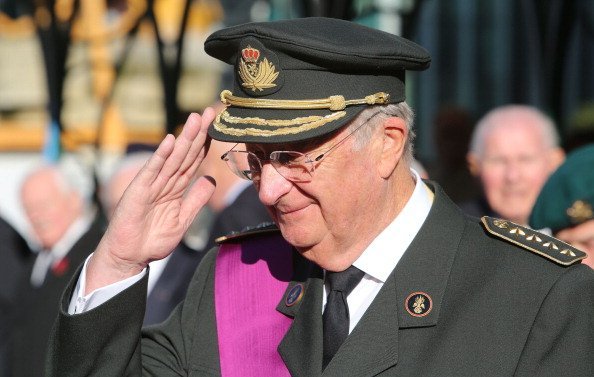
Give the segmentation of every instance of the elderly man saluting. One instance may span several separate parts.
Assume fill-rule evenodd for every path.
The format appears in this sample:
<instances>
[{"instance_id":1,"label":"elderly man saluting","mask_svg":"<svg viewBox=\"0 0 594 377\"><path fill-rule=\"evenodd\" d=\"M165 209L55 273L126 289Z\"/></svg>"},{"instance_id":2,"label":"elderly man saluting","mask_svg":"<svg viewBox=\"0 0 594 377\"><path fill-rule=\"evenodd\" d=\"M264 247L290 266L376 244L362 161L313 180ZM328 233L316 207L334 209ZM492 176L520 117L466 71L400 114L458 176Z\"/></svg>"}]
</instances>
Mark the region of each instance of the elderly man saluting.
<instances>
[{"instance_id":1,"label":"elderly man saluting","mask_svg":"<svg viewBox=\"0 0 594 377\"><path fill-rule=\"evenodd\" d=\"M409 167L412 151L412 111L404 100L404 71L427 69L431 57L422 47L396 36L340 20L311 18L265 23L246 24L215 32L204 44L209 54L236 67L234 89L220 93L226 108L216 115L211 109L190 116L180 137L167 136L126 192L101 243L85 265L80 276L65 293L52 342L48 375L151 376L557 376L590 376L593 370L594 271L578 263L585 254L555 239L507 221L484 217L480 222L462 214L437 185L423 181ZM221 156L236 174L253 182L277 225L253 229L220 240L221 246L207 254L191 283L186 299L163 325L141 330L149 261L168 256L215 187L208 177L190 183L207 150L209 138L246 144Z\"/></svg>"}]
</instances>

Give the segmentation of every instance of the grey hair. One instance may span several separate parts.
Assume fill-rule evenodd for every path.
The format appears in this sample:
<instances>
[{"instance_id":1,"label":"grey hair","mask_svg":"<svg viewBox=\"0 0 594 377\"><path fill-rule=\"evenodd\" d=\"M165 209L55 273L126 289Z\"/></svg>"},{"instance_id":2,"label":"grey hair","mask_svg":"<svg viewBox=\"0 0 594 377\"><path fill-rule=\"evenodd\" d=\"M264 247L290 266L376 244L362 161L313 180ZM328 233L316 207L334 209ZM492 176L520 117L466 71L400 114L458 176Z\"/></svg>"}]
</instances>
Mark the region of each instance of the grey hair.
<instances>
[{"instance_id":1,"label":"grey hair","mask_svg":"<svg viewBox=\"0 0 594 377\"><path fill-rule=\"evenodd\" d=\"M70 171L63 163L53 164L44 162L32 168L24 178L23 184L27 182L32 178L47 172L51 177L59 191L61 193L65 195L75 194L79 195L86 200L85 195L84 185L79 182L80 173L76 171Z\"/></svg>"},{"instance_id":2,"label":"grey hair","mask_svg":"<svg viewBox=\"0 0 594 377\"><path fill-rule=\"evenodd\" d=\"M415 134L413 126L414 124L414 111L405 101L400 103L387 105L375 106L366 109L359 113L349 126L350 131L367 122L374 127L364 127L356 133L356 137L354 145L354 149L359 149L369 142L376 127L390 117L397 117L403 119L405 123L408 132L408 136L405 142L403 157L410 165L414 159L414 144Z\"/></svg>"},{"instance_id":3,"label":"grey hair","mask_svg":"<svg viewBox=\"0 0 594 377\"><path fill-rule=\"evenodd\" d=\"M539 129L543 144L547 148L554 148L559 147L560 139L555 124L551 118L536 108L531 106L523 105L505 105L491 110L478 121L470 141L469 150L479 156L483 156L487 136L499 126L506 124L505 119L512 117L523 116L531 118L535 126Z\"/></svg>"}]
</instances>

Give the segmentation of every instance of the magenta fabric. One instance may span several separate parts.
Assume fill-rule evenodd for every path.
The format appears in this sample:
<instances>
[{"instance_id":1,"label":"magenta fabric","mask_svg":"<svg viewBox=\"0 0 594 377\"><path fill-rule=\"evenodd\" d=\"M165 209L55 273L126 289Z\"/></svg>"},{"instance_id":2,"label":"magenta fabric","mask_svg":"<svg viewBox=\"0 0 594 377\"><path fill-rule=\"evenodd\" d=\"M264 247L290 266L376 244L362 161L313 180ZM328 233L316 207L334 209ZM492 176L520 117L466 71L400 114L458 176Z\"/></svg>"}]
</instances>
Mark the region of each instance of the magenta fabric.
<instances>
[{"instance_id":1,"label":"magenta fabric","mask_svg":"<svg viewBox=\"0 0 594 377\"><path fill-rule=\"evenodd\" d=\"M292 273L292 248L279 236L255 239L241 244L224 244L220 247L215 266L215 304L221 372L223 377L291 376L277 351L277 347L291 324L292 319L277 311L276 307L283 297Z\"/></svg>"}]
</instances>

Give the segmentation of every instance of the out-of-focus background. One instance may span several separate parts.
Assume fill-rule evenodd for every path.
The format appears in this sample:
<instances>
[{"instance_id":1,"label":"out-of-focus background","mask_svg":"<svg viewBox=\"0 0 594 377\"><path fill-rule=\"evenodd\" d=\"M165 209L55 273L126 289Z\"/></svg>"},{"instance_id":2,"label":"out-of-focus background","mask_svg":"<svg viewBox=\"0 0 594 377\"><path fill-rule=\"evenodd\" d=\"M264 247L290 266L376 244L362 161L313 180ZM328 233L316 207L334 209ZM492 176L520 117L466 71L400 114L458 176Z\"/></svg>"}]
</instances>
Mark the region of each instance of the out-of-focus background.
<instances>
[{"instance_id":1,"label":"out-of-focus background","mask_svg":"<svg viewBox=\"0 0 594 377\"><path fill-rule=\"evenodd\" d=\"M292 1L268 0L0 0L0 214L24 234L29 233L18 198L19 187L25 174L40 161L58 161L71 167L72 174L91 173L91 179L82 182L92 196L96 182L108 175L115 161L134 145L155 144L168 132L175 132L189 112L201 110L216 101L226 68L203 52L203 41L213 31L223 26L244 22L322 15L349 19L412 39L428 49L434 59L428 72L408 75L408 99L417 113L417 159L430 170L443 159L442 153L465 155L469 130L476 119L495 106L511 103L531 104L554 118L565 145L579 142L581 131L594 128L594 0L350 0L334 1L312 0ZM443 131L436 124L454 123Z\"/></svg>"}]
</instances>

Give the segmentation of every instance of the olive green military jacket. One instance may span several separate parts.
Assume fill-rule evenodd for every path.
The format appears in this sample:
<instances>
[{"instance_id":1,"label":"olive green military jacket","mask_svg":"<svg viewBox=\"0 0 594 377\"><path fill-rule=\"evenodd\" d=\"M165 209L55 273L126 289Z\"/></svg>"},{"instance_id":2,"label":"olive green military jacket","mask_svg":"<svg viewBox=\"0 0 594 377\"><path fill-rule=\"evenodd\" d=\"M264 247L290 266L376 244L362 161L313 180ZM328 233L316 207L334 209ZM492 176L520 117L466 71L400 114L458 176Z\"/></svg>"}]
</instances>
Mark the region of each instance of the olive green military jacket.
<instances>
[{"instance_id":1,"label":"olive green military jacket","mask_svg":"<svg viewBox=\"0 0 594 377\"><path fill-rule=\"evenodd\" d=\"M365 314L325 370L322 376L556 376L594 376L594 270L577 262L582 253L553 239L503 221L483 219L484 223L462 214L437 186L433 185L436 196L427 220ZM193 278L186 299L163 325L141 330L146 292L146 278L99 307L83 314L71 316L66 313L74 283L66 290L51 342L47 370L49 376L160 376L220 376L213 292L215 250L205 258ZM296 305L286 306L285 297L279 298L278 310L295 319L277 350L293 376L309 377L322 375L322 300L323 284L321 271L296 254L295 281L288 284L287 293L298 280L304 284L304 295ZM409 297L419 291L429 303L417 312L411 310Z\"/></svg>"}]
</instances>

